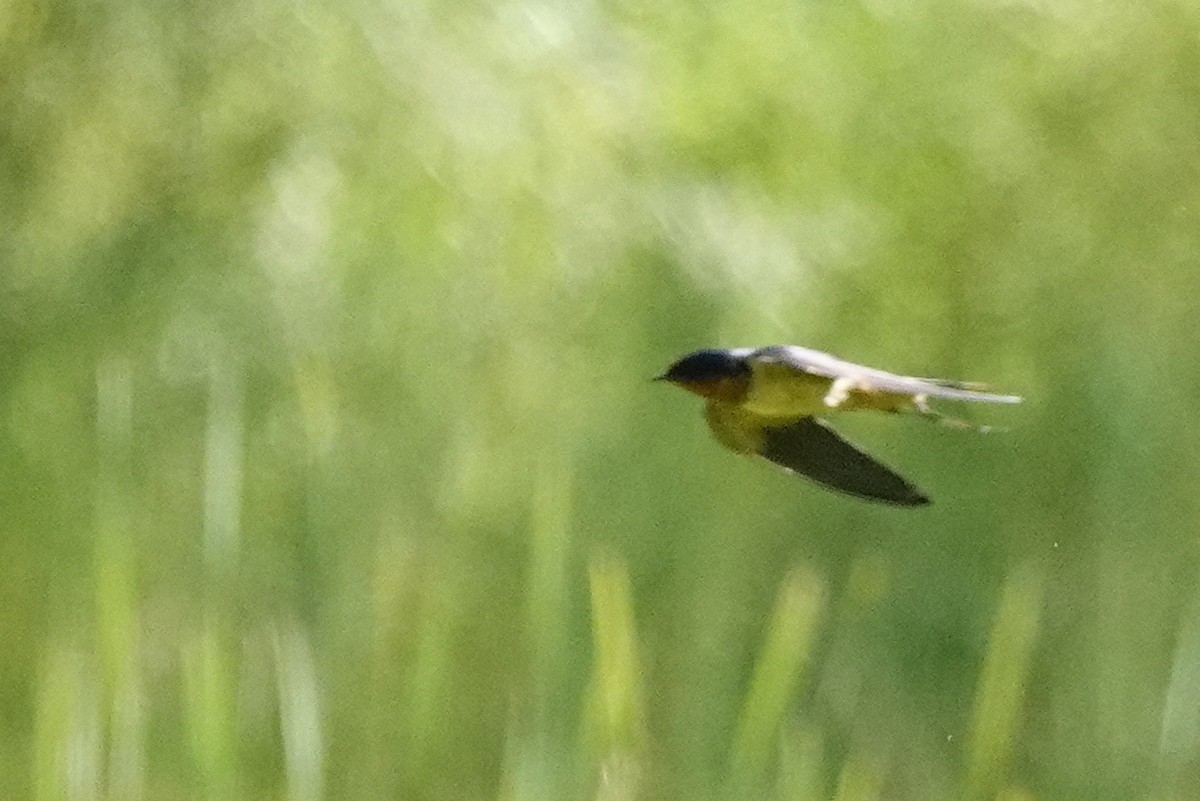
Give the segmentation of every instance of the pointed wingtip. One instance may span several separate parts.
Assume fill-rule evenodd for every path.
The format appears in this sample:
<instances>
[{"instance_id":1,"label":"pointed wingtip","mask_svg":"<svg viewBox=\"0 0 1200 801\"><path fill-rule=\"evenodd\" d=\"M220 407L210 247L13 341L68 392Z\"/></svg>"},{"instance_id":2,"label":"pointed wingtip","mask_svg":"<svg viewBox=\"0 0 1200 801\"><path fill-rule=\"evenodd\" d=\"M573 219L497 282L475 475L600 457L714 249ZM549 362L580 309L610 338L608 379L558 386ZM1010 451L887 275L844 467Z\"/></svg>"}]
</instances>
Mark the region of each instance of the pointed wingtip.
<instances>
[{"instance_id":1,"label":"pointed wingtip","mask_svg":"<svg viewBox=\"0 0 1200 801\"><path fill-rule=\"evenodd\" d=\"M860 496L867 500L878 502L888 505L906 508L918 508L932 505L932 500L920 490L910 485L906 494L887 497L875 496Z\"/></svg>"},{"instance_id":2,"label":"pointed wingtip","mask_svg":"<svg viewBox=\"0 0 1200 801\"><path fill-rule=\"evenodd\" d=\"M932 499L922 493L918 490L910 487L908 493L901 495L868 494L859 492L844 492L852 497L875 504L907 509L912 508L920 508L932 505Z\"/></svg>"}]
</instances>

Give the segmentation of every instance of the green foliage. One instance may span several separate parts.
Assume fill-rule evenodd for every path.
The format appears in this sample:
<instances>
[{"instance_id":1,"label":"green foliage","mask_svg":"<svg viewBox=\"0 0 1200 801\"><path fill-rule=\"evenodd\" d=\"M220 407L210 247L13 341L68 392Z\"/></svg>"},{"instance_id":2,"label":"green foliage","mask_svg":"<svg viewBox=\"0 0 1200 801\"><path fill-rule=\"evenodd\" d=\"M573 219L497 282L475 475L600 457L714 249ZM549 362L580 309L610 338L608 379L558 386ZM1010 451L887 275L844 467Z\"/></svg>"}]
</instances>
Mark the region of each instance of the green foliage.
<instances>
[{"instance_id":1,"label":"green foliage","mask_svg":"<svg viewBox=\"0 0 1200 801\"><path fill-rule=\"evenodd\" d=\"M205 5L12 1L0 9L0 625L0 798L699 799L1166 799L1200 794L1200 602L1196 585L1199 453L1189 431L1200 409L1200 268L1200 15L1193 3L688 3L218 2ZM702 346L796 342L900 372L986 380L1030 398L1022 408L966 410L1007 431L984 436L869 414L837 425L930 491L935 505L917 512L864 505L723 452L708 438L694 400L647 380L680 353Z\"/></svg>"}]
</instances>

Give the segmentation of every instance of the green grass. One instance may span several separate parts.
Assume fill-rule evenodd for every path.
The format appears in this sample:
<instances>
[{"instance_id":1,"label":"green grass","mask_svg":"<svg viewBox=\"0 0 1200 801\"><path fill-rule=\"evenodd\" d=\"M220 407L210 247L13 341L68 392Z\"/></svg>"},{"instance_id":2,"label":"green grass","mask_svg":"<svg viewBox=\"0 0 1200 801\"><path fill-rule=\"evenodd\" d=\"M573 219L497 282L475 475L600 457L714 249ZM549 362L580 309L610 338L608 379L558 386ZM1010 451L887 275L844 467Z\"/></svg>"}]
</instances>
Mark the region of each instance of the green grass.
<instances>
[{"instance_id":1,"label":"green grass","mask_svg":"<svg viewBox=\"0 0 1200 801\"><path fill-rule=\"evenodd\" d=\"M1200 15L1186 2L1081 7L932 2L902 6L766 2L701 8L690 4L224 3L171 8L139 3L13 3L0 11L0 709L0 798L31 799L810 799L916 801L1156 801L1200 794L1196 495L1200 254ZM840 429L929 490L935 504L917 512L856 503L721 450L709 437L693 399L648 380L680 354L700 346L795 342L896 371L986 381L1029 398L1022 407L963 411L1006 431L982 436L879 415L838 421Z\"/></svg>"}]
</instances>

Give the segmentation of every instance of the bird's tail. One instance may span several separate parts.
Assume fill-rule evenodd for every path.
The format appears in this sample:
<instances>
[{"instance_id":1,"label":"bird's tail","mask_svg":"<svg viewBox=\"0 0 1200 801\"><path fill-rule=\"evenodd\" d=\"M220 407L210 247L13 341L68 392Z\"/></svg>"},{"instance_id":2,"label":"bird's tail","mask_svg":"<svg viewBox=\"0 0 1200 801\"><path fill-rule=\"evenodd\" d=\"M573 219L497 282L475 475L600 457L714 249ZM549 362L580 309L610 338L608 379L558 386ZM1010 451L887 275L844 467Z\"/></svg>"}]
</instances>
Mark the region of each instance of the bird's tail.
<instances>
[{"instance_id":1,"label":"bird's tail","mask_svg":"<svg viewBox=\"0 0 1200 801\"><path fill-rule=\"evenodd\" d=\"M918 414L925 419L936 424L952 428L975 431L981 433L986 433L1005 430L993 426L976 424L966 420L946 415L931 407L928 401L928 396L916 396L914 400L913 407ZM969 390L946 389L956 393L968 393L972 395L985 397L957 398L953 399L972 400L978 400L986 402L1015 403L1023 400L1018 396L997 395ZM938 397L954 397L939 394Z\"/></svg>"},{"instance_id":2,"label":"bird's tail","mask_svg":"<svg viewBox=\"0 0 1200 801\"><path fill-rule=\"evenodd\" d=\"M926 378L920 378L919 381L938 387L928 393L931 397L935 397L958 401L1009 404L1015 404L1024 401L1021 396L994 393L987 391L987 385L982 383Z\"/></svg>"}]
</instances>

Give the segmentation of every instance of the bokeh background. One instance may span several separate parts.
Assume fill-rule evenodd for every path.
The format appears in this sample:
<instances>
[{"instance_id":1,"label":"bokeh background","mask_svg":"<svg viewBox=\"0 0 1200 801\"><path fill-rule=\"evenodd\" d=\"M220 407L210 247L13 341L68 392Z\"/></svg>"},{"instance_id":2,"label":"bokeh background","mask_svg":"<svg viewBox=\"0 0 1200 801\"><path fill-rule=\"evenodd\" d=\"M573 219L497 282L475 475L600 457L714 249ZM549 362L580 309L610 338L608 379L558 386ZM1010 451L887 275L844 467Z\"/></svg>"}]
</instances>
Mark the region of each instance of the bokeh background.
<instances>
[{"instance_id":1,"label":"bokeh background","mask_svg":"<svg viewBox=\"0 0 1200 801\"><path fill-rule=\"evenodd\" d=\"M190 3L8 0L0 18L0 798L56 799L833 799L851 801L1190 799L1200 797L1200 316L1200 7L1184 0L685 3L407 0ZM1022 407L963 410L1006 431L982 435L867 414L839 426L929 491L935 505L915 512L854 502L722 450L707 435L696 399L647 379L695 347L797 342L900 372L978 379L1029 398Z\"/></svg>"}]
</instances>

